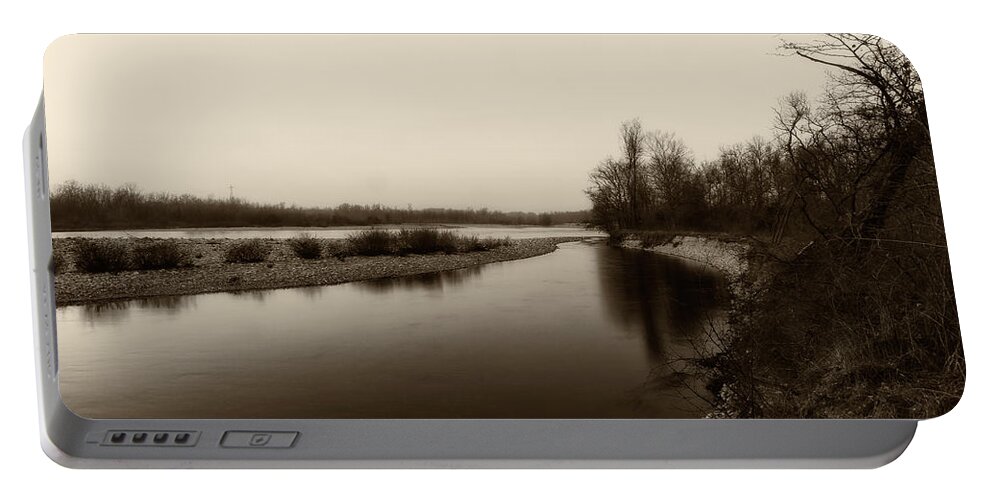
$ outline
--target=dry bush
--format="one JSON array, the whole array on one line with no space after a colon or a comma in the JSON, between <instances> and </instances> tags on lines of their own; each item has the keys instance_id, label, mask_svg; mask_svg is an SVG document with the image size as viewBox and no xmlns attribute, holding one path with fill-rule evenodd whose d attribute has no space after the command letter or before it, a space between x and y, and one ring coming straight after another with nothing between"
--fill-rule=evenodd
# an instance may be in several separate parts
<instances>
[{"instance_id":1,"label":"dry bush","mask_svg":"<svg viewBox=\"0 0 993 500\"><path fill-rule=\"evenodd\" d=\"M355 256L356 255L351 246L348 240L329 240L326 244L326 252L328 256L335 258L339 260L343 260L347 257Z\"/></svg>"},{"instance_id":2,"label":"dry bush","mask_svg":"<svg viewBox=\"0 0 993 500\"><path fill-rule=\"evenodd\" d=\"M370 256L394 254L396 237L387 230L379 229L367 229L348 236L347 242L354 255Z\"/></svg>"},{"instance_id":3,"label":"dry bush","mask_svg":"<svg viewBox=\"0 0 993 500\"><path fill-rule=\"evenodd\" d=\"M189 265L189 257L187 253L177 242L169 240L143 242L135 244L132 253L132 261L134 269L143 270L171 269Z\"/></svg>"},{"instance_id":4,"label":"dry bush","mask_svg":"<svg viewBox=\"0 0 993 500\"><path fill-rule=\"evenodd\" d=\"M101 238L99 239L82 239L74 244L73 253L75 265L79 270L90 273L117 272L129 269L131 265L131 256L126 242L111 238Z\"/></svg>"},{"instance_id":5,"label":"dry bush","mask_svg":"<svg viewBox=\"0 0 993 500\"><path fill-rule=\"evenodd\" d=\"M322 249L319 240L308 234L302 234L297 237L290 240L289 245L291 249L297 257L310 260L316 259L320 259L322 255Z\"/></svg>"},{"instance_id":6,"label":"dry bush","mask_svg":"<svg viewBox=\"0 0 993 500\"><path fill-rule=\"evenodd\" d=\"M271 251L270 245L265 241L258 239L251 239L235 243L225 251L225 261L231 263L255 263L262 262L266 260Z\"/></svg>"}]
</instances>

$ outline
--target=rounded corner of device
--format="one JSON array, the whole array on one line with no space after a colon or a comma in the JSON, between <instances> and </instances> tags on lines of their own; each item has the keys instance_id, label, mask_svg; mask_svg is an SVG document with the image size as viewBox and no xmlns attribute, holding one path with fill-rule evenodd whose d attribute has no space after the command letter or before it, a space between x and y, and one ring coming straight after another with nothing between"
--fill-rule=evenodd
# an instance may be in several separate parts
<instances>
[{"instance_id":1,"label":"rounded corner of device","mask_svg":"<svg viewBox=\"0 0 993 500\"><path fill-rule=\"evenodd\" d=\"M44 454L54 463L64 468L75 469L87 468L86 465L90 460L73 455L59 446L51 437L50 430L43 424L41 432L40 446Z\"/></svg>"},{"instance_id":2,"label":"rounded corner of device","mask_svg":"<svg viewBox=\"0 0 993 500\"><path fill-rule=\"evenodd\" d=\"M878 452L877 454L860 458L863 468L872 469L879 468L890 464L903 455L915 437L917 428L918 420L908 420L906 421L901 421L901 427L898 432L902 435L889 447Z\"/></svg>"}]
</instances>

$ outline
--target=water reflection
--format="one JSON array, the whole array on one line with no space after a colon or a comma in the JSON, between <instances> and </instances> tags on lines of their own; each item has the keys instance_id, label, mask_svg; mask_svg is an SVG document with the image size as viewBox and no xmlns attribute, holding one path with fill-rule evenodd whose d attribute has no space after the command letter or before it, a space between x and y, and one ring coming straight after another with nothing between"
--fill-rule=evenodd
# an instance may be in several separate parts
<instances>
[{"instance_id":1,"label":"water reflection","mask_svg":"<svg viewBox=\"0 0 993 500\"><path fill-rule=\"evenodd\" d=\"M703 268L640 251L577 242L560 245L557 251L543 256L455 271L331 286L149 299L58 308L60 382L64 401L76 412L88 417L121 418L687 418L701 415L699 406L688 402L674 377L660 385L656 376L660 360L679 351L700 334L700 322L721 309L720 278Z\"/></svg>"},{"instance_id":2,"label":"water reflection","mask_svg":"<svg viewBox=\"0 0 993 500\"><path fill-rule=\"evenodd\" d=\"M325 286L307 286L305 287L293 288L292 290L301 296L310 300L315 301L321 297L323 293Z\"/></svg>"},{"instance_id":3,"label":"water reflection","mask_svg":"<svg viewBox=\"0 0 993 500\"><path fill-rule=\"evenodd\" d=\"M359 282L355 284L357 288L375 293L385 294L401 289L412 290L417 289L437 291L442 291L448 288L453 291L468 281L482 276L483 267L476 267L392 278L376 279ZM497 266L501 263L495 263L487 266Z\"/></svg>"},{"instance_id":4,"label":"water reflection","mask_svg":"<svg viewBox=\"0 0 993 500\"><path fill-rule=\"evenodd\" d=\"M600 286L607 311L616 322L639 327L647 350L652 359L660 359L665 350L664 340L671 336L684 339L698 335L708 320L708 316L700 311L710 311L726 306L726 285L720 275L706 267L672 257L666 257L644 251L601 247L597 261Z\"/></svg>"},{"instance_id":5,"label":"water reflection","mask_svg":"<svg viewBox=\"0 0 993 500\"><path fill-rule=\"evenodd\" d=\"M273 291L271 290L243 290L239 291L234 291L222 292L227 295L241 299L250 299L256 302L264 302Z\"/></svg>"},{"instance_id":6,"label":"water reflection","mask_svg":"<svg viewBox=\"0 0 993 500\"><path fill-rule=\"evenodd\" d=\"M89 321L119 321L128 317L132 310L152 310L161 311L168 314L176 314L183 310L195 307L196 301L196 296L161 296L159 297L150 297L121 301L108 301L86 304L79 306L83 318Z\"/></svg>"}]
</instances>

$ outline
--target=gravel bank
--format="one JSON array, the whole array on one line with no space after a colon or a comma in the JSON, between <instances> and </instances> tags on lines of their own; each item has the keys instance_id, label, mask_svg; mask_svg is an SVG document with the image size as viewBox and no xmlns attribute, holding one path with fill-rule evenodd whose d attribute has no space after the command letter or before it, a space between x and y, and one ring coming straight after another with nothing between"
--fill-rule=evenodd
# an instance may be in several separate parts
<instances>
[{"instance_id":1,"label":"gravel bank","mask_svg":"<svg viewBox=\"0 0 993 500\"><path fill-rule=\"evenodd\" d=\"M620 245L629 248L635 248L694 261L710 266L720 271L732 279L742 277L747 270L747 259L746 254L748 247L742 243L725 241L697 236L674 236L670 242L646 248L642 246L642 242L636 238L627 238Z\"/></svg>"},{"instance_id":2,"label":"gravel bank","mask_svg":"<svg viewBox=\"0 0 993 500\"><path fill-rule=\"evenodd\" d=\"M179 269L90 274L76 271L71 265L56 276L55 293L58 306L144 297L285 288L336 284L380 278L408 276L417 274L465 268L496 262L527 258L553 252L558 243L582 240L579 236L512 240L512 244L485 251L451 255L441 254L398 256L349 257L343 260L328 258L317 260L303 260L294 256L285 240L268 240L274 249L266 262L249 264L226 263L223 259L225 249L239 241L234 239L178 239L174 240L191 255L192 266ZM54 240L54 251L70 263L72 246L82 238L67 238Z\"/></svg>"}]
</instances>

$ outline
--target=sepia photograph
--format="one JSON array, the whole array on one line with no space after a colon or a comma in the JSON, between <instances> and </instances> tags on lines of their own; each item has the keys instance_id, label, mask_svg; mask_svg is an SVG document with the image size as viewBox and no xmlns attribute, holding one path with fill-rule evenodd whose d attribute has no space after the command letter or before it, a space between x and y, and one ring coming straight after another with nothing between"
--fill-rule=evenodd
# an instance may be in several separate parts
<instances>
[{"instance_id":1,"label":"sepia photograph","mask_svg":"<svg viewBox=\"0 0 993 500\"><path fill-rule=\"evenodd\" d=\"M60 392L70 411L87 418L562 419L776 418L923 419L948 413L963 393L965 366L921 78L901 50L881 37L858 34L768 35L78 35L60 39L46 53L44 82Z\"/></svg>"}]
</instances>

